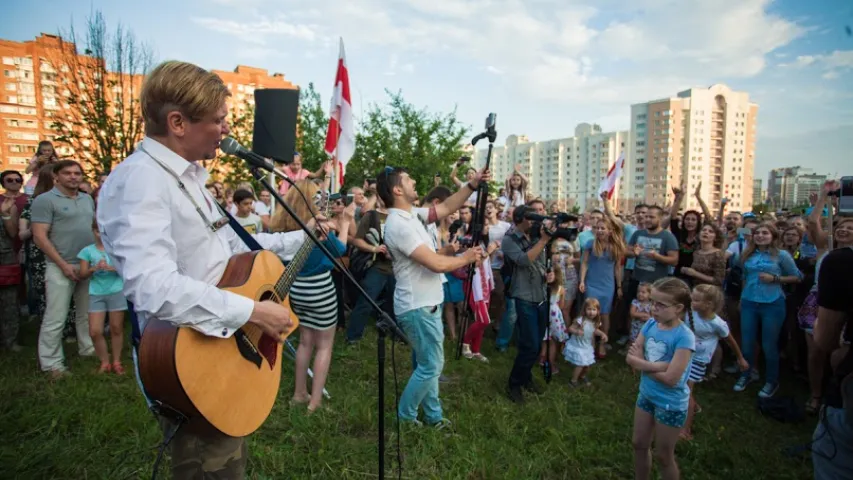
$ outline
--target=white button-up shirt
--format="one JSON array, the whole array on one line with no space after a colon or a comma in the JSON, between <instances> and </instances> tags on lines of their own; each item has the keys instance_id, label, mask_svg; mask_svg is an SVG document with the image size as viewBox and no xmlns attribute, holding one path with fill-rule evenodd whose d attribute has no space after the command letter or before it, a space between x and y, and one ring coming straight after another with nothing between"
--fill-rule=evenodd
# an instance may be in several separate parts
<instances>
[{"instance_id":1,"label":"white button-up shirt","mask_svg":"<svg viewBox=\"0 0 853 480\"><path fill-rule=\"evenodd\" d=\"M209 174L203 166L186 160L155 140L146 137L137 151L116 167L100 190L96 215L106 252L115 260L115 268L124 280L124 294L134 305L141 332L152 317L178 325L189 326L207 335L227 338L248 321L254 307L254 300L216 288L231 256L250 250L228 224L214 233L178 185L178 181L151 157L155 157L179 177L210 223L214 223L223 217L205 186ZM306 239L302 231L285 233L253 235L259 244L283 257L292 257Z\"/></svg>"}]
</instances>

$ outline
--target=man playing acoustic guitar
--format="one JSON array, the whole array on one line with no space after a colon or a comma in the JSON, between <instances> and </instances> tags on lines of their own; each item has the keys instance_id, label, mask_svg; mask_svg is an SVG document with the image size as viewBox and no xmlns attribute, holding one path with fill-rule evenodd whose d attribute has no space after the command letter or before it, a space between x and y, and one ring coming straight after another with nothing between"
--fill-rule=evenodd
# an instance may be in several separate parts
<instances>
[{"instance_id":1,"label":"man playing acoustic guitar","mask_svg":"<svg viewBox=\"0 0 853 480\"><path fill-rule=\"evenodd\" d=\"M143 332L147 321L155 318L171 324L190 327L208 336L228 339L248 322L255 325L272 338L279 339L292 328L290 311L278 303L267 301L259 302L216 287L231 256L250 250L232 228L205 187L209 174L198 161L215 159L220 140L229 133L226 100L231 94L218 76L192 64L170 61L157 66L146 78L141 89L140 100L146 135L135 152L115 168L100 191L97 216L105 249L116 261L116 268L124 281L124 293L133 306L138 317L139 332ZM171 442L173 478L244 478L248 448L245 439L217 433L198 433L181 427ZM293 256L306 239L302 231L280 234L258 234L253 236L263 248L284 257ZM171 423L161 416L160 421L164 431L172 431ZM138 366L137 352L134 348L134 358Z\"/></svg>"}]
</instances>

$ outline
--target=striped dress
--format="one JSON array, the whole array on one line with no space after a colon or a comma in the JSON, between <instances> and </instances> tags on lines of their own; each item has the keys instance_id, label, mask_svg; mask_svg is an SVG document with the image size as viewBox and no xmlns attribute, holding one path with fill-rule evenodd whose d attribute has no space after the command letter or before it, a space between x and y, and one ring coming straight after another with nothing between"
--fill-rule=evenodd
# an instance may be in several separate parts
<instances>
[{"instance_id":1,"label":"striped dress","mask_svg":"<svg viewBox=\"0 0 853 480\"><path fill-rule=\"evenodd\" d=\"M338 305L335 285L329 270L315 275L297 277L289 293L290 305L293 312L299 320L300 325L317 330L326 330L336 326L338 317Z\"/></svg>"}]
</instances>

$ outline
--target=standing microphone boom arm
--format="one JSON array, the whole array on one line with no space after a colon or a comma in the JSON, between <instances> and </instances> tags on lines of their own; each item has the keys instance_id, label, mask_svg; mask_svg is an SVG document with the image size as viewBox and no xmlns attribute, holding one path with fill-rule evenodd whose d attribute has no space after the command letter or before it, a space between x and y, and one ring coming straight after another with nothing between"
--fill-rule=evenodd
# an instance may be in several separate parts
<instances>
[{"instance_id":1,"label":"standing microphone boom arm","mask_svg":"<svg viewBox=\"0 0 853 480\"><path fill-rule=\"evenodd\" d=\"M476 206L472 216L470 227L472 238L472 248L481 244L483 235L485 219L485 211L488 198L489 183L480 181L476 190L477 194ZM465 333L474 313L471 306L473 295L473 282L477 263L471 263L468 268L468 274L465 280L465 297L460 325L461 329L458 341L456 356L457 360L461 357ZM490 163L494 142L496 138L495 123L495 114L490 114L486 122L486 132L477 135L472 141L472 146L485 137L489 141L484 172L490 169ZM491 261L487 258L482 261Z\"/></svg>"}]
</instances>

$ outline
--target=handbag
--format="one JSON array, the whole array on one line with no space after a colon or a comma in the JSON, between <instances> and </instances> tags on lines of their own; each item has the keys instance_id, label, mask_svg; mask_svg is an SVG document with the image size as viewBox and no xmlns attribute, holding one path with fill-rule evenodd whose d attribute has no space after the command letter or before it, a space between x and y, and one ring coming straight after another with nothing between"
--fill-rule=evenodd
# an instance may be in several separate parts
<instances>
[{"instance_id":1,"label":"handbag","mask_svg":"<svg viewBox=\"0 0 853 480\"><path fill-rule=\"evenodd\" d=\"M15 286L20 285L22 278L22 269L20 264L14 264L10 265L0 265L0 286Z\"/></svg>"}]
</instances>

